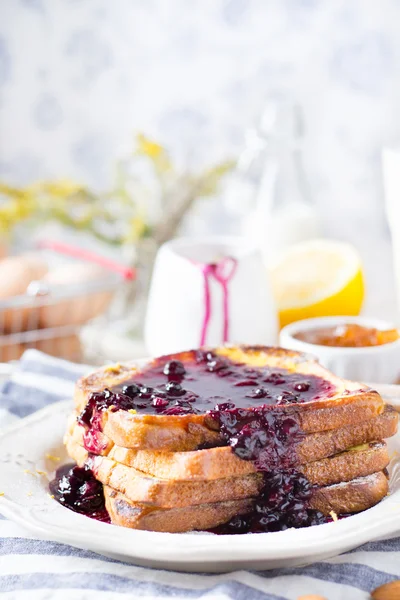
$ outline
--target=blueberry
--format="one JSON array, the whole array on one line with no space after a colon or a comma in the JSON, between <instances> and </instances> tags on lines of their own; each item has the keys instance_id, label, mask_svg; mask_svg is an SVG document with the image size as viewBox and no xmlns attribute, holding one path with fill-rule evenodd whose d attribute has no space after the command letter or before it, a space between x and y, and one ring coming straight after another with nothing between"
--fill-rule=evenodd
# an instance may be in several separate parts
<instances>
[{"instance_id":1,"label":"blueberry","mask_svg":"<svg viewBox=\"0 0 400 600\"><path fill-rule=\"evenodd\" d=\"M111 407L111 412L115 412L119 410L126 410L133 409L135 406L134 402L132 398L124 394L119 393L115 393L113 397L113 401Z\"/></svg>"},{"instance_id":2,"label":"blueberry","mask_svg":"<svg viewBox=\"0 0 400 600\"><path fill-rule=\"evenodd\" d=\"M230 520L227 524L223 526L223 533L228 534L238 534L247 533L249 530L249 519L245 516L237 515Z\"/></svg>"},{"instance_id":3,"label":"blueberry","mask_svg":"<svg viewBox=\"0 0 400 600\"><path fill-rule=\"evenodd\" d=\"M235 408L235 404L231 402L224 402L215 405L215 409L213 410L220 411L226 411L231 410Z\"/></svg>"},{"instance_id":4,"label":"blueberry","mask_svg":"<svg viewBox=\"0 0 400 600\"><path fill-rule=\"evenodd\" d=\"M164 374L167 375L169 380L181 380L184 376L186 372L184 365L180 361L174 360L169 360L165 365L163 371Z\"/></svg>"},{"instance_id":5,"label":"blueberry","mask_svg":"<svg viewBox=\"0 0 400 600\"><path fill-rule=\"evenodd\" d=\"M310 526L323 524L329 522L330 518L331 517L327 517L318 511L309 509L307 510L309 519L308 525Z\"/></svg>"},{"instance_id":6,"label":"blueberry","mask_svg":"<svg viewBox=\"0 0 400 600\"><path fill-rule=\"evenodd\" d=\"M282 525L280 521L281 516L279 512L272 511L265 515L261 516L257 519L255 523L255 530L261 532L278 531L282 529Z\"/></svg>"},{"instance_id":7,"label":"blueberry","mask_svg":"<svg viewBox=\"0 0 400 600\"><path fill-rule=\"evenodd\" d=\"M168 394L168 395L175 396L181 396L185 394L186 392L179 383L173 381L169 381L165 386L165 389Z\"/></svg>"},{"instance_id":8,"label":"blueberry","mask_svg":"<svg viewBox=\"0 0 400 600\"><path fill-rule=\"evenodd\" d=\"M298 382L293 385L293 389L298 392L307 392L310 388L310 383L306 382Z\"/></svg>"},{"instance_id":9,"label":"blueberry","mask_svg":"<svg viewBox=\"0 0 400 600\"><path fill-rule=\"evenodd\" d=\"M136 397L140 392L140 388L142 387L135 383L131 383L133 384L124 385L122 389L122 393L132 398Z\"/></svg>"},{"instance_id":10,"label":"blueberry","mask_svg":"<svg viewBox=\"0 0 400 600\"><path fill-rule=\"evenodd\" d=\"M278 405L285 404L296 403L298 400L298 396L292 393L287 391L284 391L276 397L277 403Z\"/></svg>"},{"instance_id":11,"label":"blueberry","mask_svg":"<svg viewBox=\"0 0 400 600\"><path fill-rule=\"evenodd\" d=\"M221 358L213 358L207 362L207 366L206 367L207 371L212 372L217 372L223 370L227 368L227 364L225 360Z\"/></svg>"},{"instance_id":12,"label":"blueberry","mask_svg":"<svg viewBox=\"0 0 400 600\"><path fill-rule=\"evenodd\" d=\"M152 404L157 408L162 409L168 406L169 402L168 400L163 398L157 397L153 397L152 400Z\"/></svg>"},{"instance_id":13,"label":"blueberry","mask_svg":"<svg viewBox=\"0 0 400 600\"><path fill-rule=\"evenodd\" d=\"M260 399L264 398L268 396L268 392L262 387L258 387L253 390L246 395L247 397L256 399Z\"/></svg>"},{"instance_id":14,"label":"blueberry","mask_svg":"<svg viewBox=\"0 0 400 600\"><path fill-rule=\"evenodd\" d=\"M139 394L140 398L146 399L150 399L151 396L153 392L153 388L152 388L148 386L141 386L140 389Z\"/></svg>"}]
</instances>

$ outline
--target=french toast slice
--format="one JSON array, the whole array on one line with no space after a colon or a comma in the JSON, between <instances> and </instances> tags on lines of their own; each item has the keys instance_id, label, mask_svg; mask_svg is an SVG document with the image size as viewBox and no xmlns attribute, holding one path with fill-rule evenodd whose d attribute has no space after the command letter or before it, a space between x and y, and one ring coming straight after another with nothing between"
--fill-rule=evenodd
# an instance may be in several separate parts
<instances>
[{"instance_id":1,"label":"french toast slice","mask_svg":"<svg viewBox=\"0 0 400 600\"><path fill-rule=\"evenodd\" d=\"M146 504L133 502L111 488L104 486L105 504L112 524L134 529L173 533L181 533L196 530L206 530L224 524L237 515L247 514L253 506L253 499L245 499L214 503L206 503L201 505L178 508L163 509Z\"/></svg>"},{"instance_id":2,"label":"french toast slice","mask_svg":"<svg viewBox=\"0 0 400 600\"><path fill-rule=\"evenodd\" d=\"M308 355L279 348L241 346L237 347L223 347L212 350L190 351L155 359L142 368L126 365L116 365L103 368L78 381L75 392L74 400L77 413L87 409L91 396L107 389L118 393L126 386L137 382L152 390L164 389L168 380L163 371L171 361L179 361L185 368L184 397L168 396L169 408L163 412L153 406L154 399L146 399L141 408L132 399L133 410L118 410L116 406L108 407L97 418L98 430L105 433L115 444L127 448L178 451L190 451L206 445L219 445L218 424L208 410L213 409L217 401L231 399L234 393L242 401L247 398L245 407L261 405L265 403L272 404L295 419L303 432L308 433L331 430L376 417L383 411L384 404L379 394L362 384L343 380L333 375ZM172 414L179 409L179 402L190 396L196 396L199 389L204 390L205 375L208 388L212 383L212 389L201 396L200 405L194 400L177 414ZM256 370L263 376L262 385L267 397L260 398L250 394L260 388ZM293 385L299 382L308 387L306 391L293 391ZM274 397L283 398L276 403ZM256 375L253 385L251 379Z\"/></svg>"},{"instance_id":3,"label":"french toast slice","mask_svg":"<svg viewBox=\"0 0 400 600\"><path fill-rule=\"evenodd\" d=\"M389 493L389 481L386 471L381 471L362 477L357 478L349 482L344 482L319 488L315 492L311 500L310 506L326 515L333 512L337 515L344 514L350 514L360 512L372 507L382 500Z\"/></svg>"},{"instance_id":4,"label":"french toast slice","mask_svg":"<svg viewBox=\"0 0 400 600\"><path fill-rule=\"evenodd\" d=\"M388 466L390 459L386 443L383 441L378 441L359 445L330 457L300 465L297 469L306 476L308 481L312 484L320 486L329 486L369 475L376 472L382 471Z\"/></svg>"},{"instance_id":5,"label":"french toast slice","mask_svg":"<svg viewBox=\"0 0 400 600\"><path fill-rule=\"evenodd\" d=\"M142 450L137 450L114 445L108 441L108 446L102 453L114 461L156 477L164 479L184 480L195 479L201 480L218 479L225 477L238 477L258 472L252 461L243 460L236 455L229 446L211 448L194 451L178 452ZM390 437L396 433L399 415L391 406L386 405L383 413L372 419L364 420L355 425L350 425L331 431L325 431L308 434L301 439L294 450L297 464L303 464L333 456L352 447ZM69 454L81 452L81 456L88 457L83 443L84 429L75 423L71 432L66 434L64 440ZM76 450L76 444L80 449Z\"/></svg>"},{"instance_id":6,"label":"french toast slice","mask_svg":"<svg viewBox=\"0 0 400 600\"><path fill-rule=\"evenodd\" d=\"M113 524L136 529L164 532L179 533L195 530L205 530L214 528L227 522L234 516L246 514L252 510L253 502L252 498L222 502L201 504L177 508L162 508L147 504L134 502L121 493L108 486L104 486L104 491L106 507ZM309 507L328 515L332 512L338 514L361 512L375 505L385 497L388 491L388 482L386 474L382 471L344 483L327 486L314 491Z\"/></svg>"},{"instance_id":7,"label":"french toast slice","mask_svg":"<svg viewBox=\"0 0 400 600\"><path fill-rule=\"evenodd\" d=\"M120 411L118 417L114 418L114 413L104 414L103 431L90 428L86 429L78 424L79 413L74 410L68 421L67 431L80 431L80 436L84 436L84 445L93 452L98 453L106 452L115 444L123 445L128 443L126 447L138 449L173 451L191 451L203 446L210 447L221 445L221 437L219 432L208 428L202 423L196 423L185 417L177 417L180 421L166 425L152 423L145 419L139 419L133 425L130 419L134 415ZM151 415L144 415L144 417L154 417Z\"/></svg>"},{"instance_id":8,"label":"french toast slice","mask_svg":"<svg viewBox=\"0 0 400 600\"><path fill-rule=\"evenodd\" d=\"M228 501L257 496L260 492L263 484L263 476L259 473L204 481L194 480L180 480L162 479L150 476L131 467L117 463L113 460L102 456L90 456L78 444L69 448L69 455L82 467L86 462L91 468L97 480L123 494L130 500L170 508L209 503ZM360 446L326 459L300 466L299 471L303 473L311 484L321 486L330 485L366 476L386 468L389 462L389 456L385 442L375 442Z\"/></svg>"}]
</instances>

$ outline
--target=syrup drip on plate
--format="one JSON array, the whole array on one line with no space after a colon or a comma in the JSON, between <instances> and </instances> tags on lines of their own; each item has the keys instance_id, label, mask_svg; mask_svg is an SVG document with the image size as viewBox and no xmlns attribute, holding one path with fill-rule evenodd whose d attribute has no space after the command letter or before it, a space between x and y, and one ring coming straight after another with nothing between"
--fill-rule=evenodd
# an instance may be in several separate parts
<instances>
[{"instance_id":1,"label":"syrup drip on plate","mask_svg":"<svg viewBox=\"0 0 400 600\"><path fill-rule=\"evenodd\" d=\"M105 507L105 502L102 484L95 479L94 475L89 466L79 467L71 463L58 468L55 477L49 484L49 488L51 493L58 502L64 506L74 511L103 522L110 523L110 518Z\"/></svg>"}]
</instances>

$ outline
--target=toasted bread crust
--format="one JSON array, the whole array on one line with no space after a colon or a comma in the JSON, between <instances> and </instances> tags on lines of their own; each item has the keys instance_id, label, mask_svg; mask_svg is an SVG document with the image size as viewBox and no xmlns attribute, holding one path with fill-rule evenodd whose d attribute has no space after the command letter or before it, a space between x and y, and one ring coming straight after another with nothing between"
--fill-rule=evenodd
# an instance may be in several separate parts
<instances>
[{"instance_id":1,"label":"toasted bread crust","mask_svg":"<svg viewBox=\"0 0 400 600\"><path fill-rule=\"evenodd\" d=\"M70 456L81 466L89 459L91 467L97 480L123 494L132 501L148 503L162 507L178 507L246 498L259 495L263 482L262 474L257 473L236 477L224 477L209 481L161 479L153 477L131 467L117 463L111 459L102 456L90 457L80 445L71 443L68 448ZM390 462L385 442L377 442L319 461L300 466L299 470L303 472L312 484L323 486L363 477L384 469Z\"/></svg>"},{"instance_id":2,"label":"toasted bread crust","mask_svg":"<svg viewBox=\"0 0 400 600\"><path fill-rule=\"evenodd\" d=\"M175 416L166 423L160 418L164 416L144 415L139 417L121 410L115 413L105 412L103 422L103 442L105 446L111 441L118 446L135 449L160 450L175 452L196 450L201 445L219 445L221 440L218 432L213 429L216 425L208 416L198 415ZM341 405L334 408L323 408L316 411L310 411L294 415L304 433L316 432L321 423L333 425L328 430L336 429L345 425L351 426L368 419L372 419L383 412L383 406L380 401L375 403L376 399L368 397L360 398L352 404ZM97 437L101 438L101 432L96 432Z\"/></svg>"},{"instance_id":3,"label":"toasted bread crust","mask_svg":"<svg viewBox=\"0 0 400 600\"><path fill-rule=\"evenodd\" d=\"M221 347L214 352L239 362L254 366L267 366L283 368L293 372L316 375L330 381L336 386L337 392L333 397L323 398L314 401L280 407L283 411L288 412L297 420L302 430L307 433L330 430L347 425L357 424L361 420L372 419L383 411L383 401L379 394L364 385L340 379L334 376L321 366L310 356L289 350L259 346ZM131 414L124 411L106 411L103 415L103 431L116 444L127 448L160 449L174 451L194 450L200 445L216 439L217 424L209 415L169 415ZM74 398L76 409L79 413L86 404L91 393L118 385L129 379L140 371L135 365L117 365L113 367L106 367L80 379L77 383ZM174 356L184 362L189 353L184 352ZM195 435L190 430L190 423L198 426Z\"/></svg>"},{"instance_id":4,"label":"toasted bread crust","mask_svg":"<svg viewBox=\"0 0 400 600\"><path fill-rule=\"evenodd\" d=\"M168 479L181 480L196 479L200 480L217 479L224 477L237 477L256 472L256 468L252 462L242 460L227 447L219 447L202 450L183 452L168 452L130 449L119 446L113 446L103 453L116 462L120 463L156 477ZM399 415L392 407L386 406L385 412L374 419L360 422L357 426L348 426L329 432L323 432L306 435L296 448L297 458L297 464L303 464L333 456L352 447L382 439L392 436L396 432ZM83 445L83 428L75 427L72 434L67 434L65 438L67 450L72 442Z\"/></svg>"},{"instance_id":5,"label":"toasted bread crust","mask_svg":"<svg viewBox=\"0 0 400 600\"><path fill-rule=\"evenodd\" d=\"M114 490L108 486L104 486L106 506L113 524L136 529L175 533L188 531L209 529L229 521L234 515L245 514L251 511L253 503L252 498L227 502L207 503L179 508L164 509L148 504L133 502L124 495ZM321 488L315 491L311 500L310 507L320 511L328 516L332 511L337 514L359 512L377 504L388 493L388 483L386 475L382 472L378 472L363 478L359 478L349 482Z\"/></svg>"},{"instance_id":6,"label":"toasted bread crust","mask_svg":"<svg viewBox=\"0 0 400 600\"><path fill-rule=\"evenodd\" d=\"M105 485L104 490L107 510L113 524L130 528L152 531L178 533L195 530L206 530L225 523L236 515L244 514L250 511L252 506L252 499L247 499L215 503L208 503L200 505L168 509L155 509L150 505L133 503L125 498L126 497Z\"/></svg>"},{"instance_id":7,"label":"toasted bread crust","mask_svg":"<svg viewBox=\"0 0 400 600\"><path fill-rule=\"evenodd\" d=\"M181 451L195 450L203 444L218 445L220 437L218 432L205 426L204 415L193 415L175 416L166 423L159 420L160 416L150 415L145 415L141 418L123 411L113 413L106 411L103 427L104 433L118 445L133 448L160 449L174 451L178 448Z\"/></svg>"},{"instance_id":8,"label":"toasted bread crust","mask_svg":"<svg viewBox=\"0 0 400 600\"><path fill-rule=\"evenodd\" d=\"M380 472L345 483L341 483L318 489L314 494L311 503L311 507L327 515L332 511L337 514L356 513L367 509L375 505L383 499L387 494L389 490L388 478L384 472Z\"/></svg>"},{"instance_id":9,"label":"toasted bread crust","mask_svg":"<svg viewBox=\"0 0 400 600\"><path fill-rule=\"evenodd\" d=\"M129 444L127 448L170 451L190 451L195 450L202 445L217 446L222 442L219 433L205 427L201 423L197 423L185 418L176 425L168 427L162 427L159 423L154 425L139 421L133 428L129 418L135 415L125 412L116 419L110 427L110 420L105 421L102 431L87 431L77 421L77 415L75 411L68 420L67 433L81 444L90 447L95 446L95 452L101 454L107 454L114 444L123 446L126 439L123 433L123 427L129 429ZM89 436L89 446L83 443ZM94 444L90 443L90 438L95 439ZM108 413L110 417L114 413Z\"/></svg>"},{"instance_id":10,"label":"toasted bread crust","mask_svg":"<svg viewBox=\"0 0 400 600\"><path fill-rule=\"evenodd\" d=\"M172 453L137 451L114 446L108 456L119 462L159 477L179 479L186 479L194 477L200 479L215 479L223 476L227 477L243 475L256 472L256 468L252 462L242 460L227 447L222 447L192 452ZM396 432L398 420L398 414L392 409L388 407L384 413L373 420L361 422L356 427L349 426L330 432L323 432L306 436L299 444L296 449L298 465L328 457L343 451L353 446L392 436Z\"/></svg>"},{"instance_id":11,"label":"toasted bread crust","mask_svg":"<svg viewBox=\"0 0 400 600\"><path fill-rule=\"evenodd\" d=\"M116 444L127 448L160 449L174 451L183 451L194 450L202 444L209 443L218 443L219 435L216 430L217 424L207 415L191 415L177 416L155 415L134 415L124 411L111 412L105 411L103 421L103 431ZM376 392L367 392L363 394L345 397L342 403L335 406L324 406L311 410L311 402L291 409L295 418L304 432L308 433L332 430L347 425L356 425L361 420L372 419L382 413L384 406L382 399ZM196 428L196 433L192 433L191 428Z\"/></svg>"},{"instance_id":12,"label":"toasted bread crust","mask_svg":"<svg viewBox=\"0 0 400 600\"><path fill-rule=\"evenodd\" d=\"M261 474L255 474L234 478L224 478L206 481L177 481L154 478L103 457L97 457L94 463L94 471L96 479L115 490L124 494L129 499L136 502L149 503L155 506L166 508L182 507L201 504L237 500L257 496L261 489L263 481Z\"/></svg>"},{"instance_id":13,"label":"toasted bread crust","mask_svg":"<svg viewBox=\"0 0 400 600\"><path fill-rule=\"evenodd\" d=\"M372 419L360 421L356 424L350 424L334 430L314 433L305 436L299 444L297 453L301 464L327 457L332 456L351 447L378 440L380 440L390 437L396 433L399 418L398 414L392 406L386 405L383 413Z\"/></svg>"},{"instance_id":14,"label":"toasted bread crust","mask_svg":"<svg viewBox=\"0 0 400 600\"><path fill-rule=\"evenodd\" d=\"M372 442L340 453L331 457L301 465L298 468L306 477L311 483L321 486L326 486L343 482L347 482L360 477L365 477L375 472L382 471L388 466L390 459L387 447L385 442Z\"/></svg>"}]
</instances>

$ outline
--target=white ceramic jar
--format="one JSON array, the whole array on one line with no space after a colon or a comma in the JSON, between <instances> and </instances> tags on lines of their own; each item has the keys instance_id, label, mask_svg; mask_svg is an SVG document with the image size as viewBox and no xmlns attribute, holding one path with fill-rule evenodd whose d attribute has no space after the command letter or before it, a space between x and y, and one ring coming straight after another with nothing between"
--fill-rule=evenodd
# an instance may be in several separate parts
<instances>
[{"instance_id":1,"label":"white ceramic jar","mask_svg":"<svg viewBox=\"0 0 400 600\"><path fill-rule=\"evenodd\" d=\"M394 383L400 380L400 340L379 346L350 348L346 347L336 347L324 346L305 342L296 338L296 334L309 330L346 324L356 324L381 330L387 330L395 328L393 324L377 319L365 317L336 316L338 317L325 317L302 320L288 325L281 330L279 340L280 346L310 354L318 358L319 362L335 374L343 378L362 382L385 383Z\"/></svg>"},{"instance_id":2,"label":"white ceramic jar","mask_svg":"<svg viewBox=\"0 0 400 600\"><path fill-rule=\"evenodd\" d=\"M276 345L278 336L277 315L266 271L260 253L248 240L238 237L212 236L198 239L181 238L168 242L161 247L156 259L148 303L145 327L145 343L151 355L160 355L203 346L216 346L226 343L236 343Z\"/></svg>"}]
</instances>

